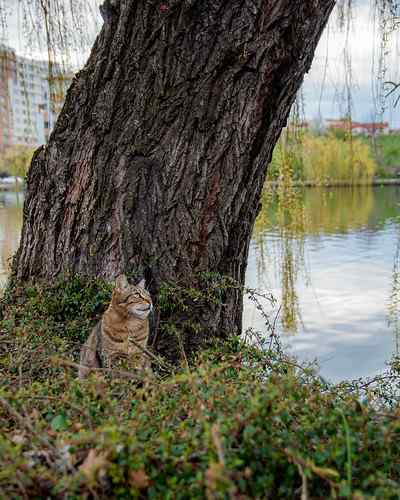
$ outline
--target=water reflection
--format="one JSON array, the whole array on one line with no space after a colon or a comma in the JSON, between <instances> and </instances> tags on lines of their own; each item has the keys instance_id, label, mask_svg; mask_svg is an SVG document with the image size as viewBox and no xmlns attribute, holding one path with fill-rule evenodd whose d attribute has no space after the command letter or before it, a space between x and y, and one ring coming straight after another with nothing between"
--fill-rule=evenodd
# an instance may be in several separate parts
<instances>
[{"instance_id":1,"label":"water reflection","mask_svg":"<svg viewBox=\"0 0 400 500\"><path fill-rule=\"evenodd\" d=\"M398 357L400 353L400 280L400 232L399 230L395 257L393 267L392 276L391 291L388 306L388 324L393 329L395 341L395 353Z\"/></svg>"},{"instance_id":2,"label":"water reflection","mask_svg":"<svg viewBox=\"0 0 400 500\"><path fill-rule=\"evenodd\" d=\"M0 287L3 288L5 286L10 269L12 258L18 247L22 225L22 218L23 196L21 193L11 192L0 192Z\"/></svg>"},{"instance_id":3,"label":"water reflection","mask_svg":"<svg viewBox=\"0 0 400 500\"><path fill-rule=\"evenodd\" d=\"M398 243L400 234L398 215L400 188L391 186L382 188L373 187L324 189L311 188L296 193L295 212L283 215L278 193L273 196L267 195L267 204L257 220L249 259L247 281L250 286L271 291L282 306L279 330L286 345L303 359L319 358L322 374L333 379L370 375L381 370L395 351L399 336L400 268ZM246 302L245 326L262 326L256 312Z\"/></svg>"},{"instance_id":4,"label":"water reflection","mask_svg":"<svg viewBox=\"0 0 400 500\"><path fill-rule=\"evenodd\" d=\"M286 346L302 359L318 359L324 376L335 380L376 374L394 354L400 352L400 187L389 186L382 188L325 189L313 188L297 192L265 193L262 210L256 224L249 256L247 282L250 287L272 292L281 306L279 331ZM9 271L10 261L18 246L22 221L22 195L3 191L0 195L0 284L4 285ZM244 326L263 329L264 323L251 302L245 302Z\"/></svg>"}]
</instances>

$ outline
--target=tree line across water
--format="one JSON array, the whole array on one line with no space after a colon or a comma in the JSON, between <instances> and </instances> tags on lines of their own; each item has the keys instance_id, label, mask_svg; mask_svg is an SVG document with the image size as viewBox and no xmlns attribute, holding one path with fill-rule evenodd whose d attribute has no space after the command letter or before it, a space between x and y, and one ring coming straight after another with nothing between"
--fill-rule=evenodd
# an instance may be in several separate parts
<instances>
[{"instance_id":1,"label":"tree line across water","mask_svg":"<svg viewBox=\"0 0 400 500\"><path fill-rule=\"evenodd\" d=\"M370 184L374 178L396 178L400 172L400 134L382 135L373 138L366 136L351 136L340 131L331 131L321 134L310 132L293 132L289 130L284 130L275 148L268 173L268 179L281 182L288 178L295 181L318 185L341 184Z\"/></svg>"},{"instance_id":2,"label":"tree line across water","mask_svg":"<svg viewBox=\"0 0 400 500\"><path fill-rule=\"evenodd\" d=\"M288 175L295 181L300 181L322 185L336 182L369 184L374 177L383 178L396 178L400 173L400 134L382 135L373 139L366 136L354 136L350 138L345 134L338 132L333 132L322 134L308 133L289 133L284 130L274 151L268 174L268 180L276 181L284 179ZM34 150L31 146L17 145L6 150L0 157L0 174L25 178L28 171Z\"/></svg>"}]
</instances>

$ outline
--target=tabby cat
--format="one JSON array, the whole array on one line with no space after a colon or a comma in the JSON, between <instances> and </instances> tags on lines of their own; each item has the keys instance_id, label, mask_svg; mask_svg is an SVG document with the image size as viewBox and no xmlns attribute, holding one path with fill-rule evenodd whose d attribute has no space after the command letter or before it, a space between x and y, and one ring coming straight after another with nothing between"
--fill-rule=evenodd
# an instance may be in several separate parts
<instances>
[{"instance_id":1,"label":"tabby cat","mask_svg":"<svg viewBox=\"0 0 400 500\"><path fill-rule=\"evenodd\" d=\"M152 301L150 295L145 289L145 281L143 280L136 286L129 284L125 275L121 275L117 278L110 305L99 322L93 329L81 350L79 370L79 378L83 379L89 375L93 368L114 368L119 361L125 359L130 367L138 369L147 369L150 364L148 356L138 346L146 349L149 333L149 314L152 308Z\"/></svg>"}]
</instances>

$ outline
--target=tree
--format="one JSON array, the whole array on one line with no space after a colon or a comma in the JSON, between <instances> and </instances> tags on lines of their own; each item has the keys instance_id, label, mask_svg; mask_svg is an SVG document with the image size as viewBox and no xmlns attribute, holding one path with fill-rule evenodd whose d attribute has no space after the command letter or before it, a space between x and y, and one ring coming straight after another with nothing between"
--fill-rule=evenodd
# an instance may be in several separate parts
<instances>
[{"instance_id":1,"label":"tree","mask_svg":"<svg viewBox=\"0 0 400 500\"><path fill-rule=\"evenodd\" d=\"M6 150L4 154L0 158L0 162L1 168L7 172L10 175L23 178L26 176L32 157L34 150L28 146L20 145L16 145Z\"/></svg>"},{"instance_id":2,"label":"tree","mask_svg":"<svg viewBox=\"0 0 400 500\"><path fill-rule=\"evenodd\" d=\"M51 280L60 273L75 272L112 279L122 271L144 274L156 300L163 282L174 282L186 287L198 287L200 272L216 272L243 283L252 228L260 206L260 195L271 154L305 74L310 66L316 45L335 2L330 0L171 0L167 2L140 0L106 0L102 8L104 25L85 67L75 77L48 145L39 149L34 156L29 173L21 244L14 263L14 276L21 281L40 278ZM186 346L191 349L210 336L223 336L241 332L242 296L239 288L226 290L223 306L194 307L187 315L202 327L195 332L183 332ZM159 349L169 348L170 339L158 336Z\"/></svg>"}]
</instances>

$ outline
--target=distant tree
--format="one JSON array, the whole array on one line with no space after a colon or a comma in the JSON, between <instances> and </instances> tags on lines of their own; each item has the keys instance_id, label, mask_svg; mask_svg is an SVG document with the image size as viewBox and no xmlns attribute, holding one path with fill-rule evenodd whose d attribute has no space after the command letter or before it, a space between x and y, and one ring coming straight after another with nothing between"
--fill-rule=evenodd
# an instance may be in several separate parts
<instances>
[{"instance_id":1,"label":"distant tree","mask_svg":"<svg viewBox=\"0 0 400 500\"><path fill-rule=\"evenodd\" d=\"M8 148L2 156L0 156L0 170L7 172L10 175L19 177L24 178L28 172L34 151L34 149L30 147L22 145L16 145Z\"/></svg>"}]
</instances>

